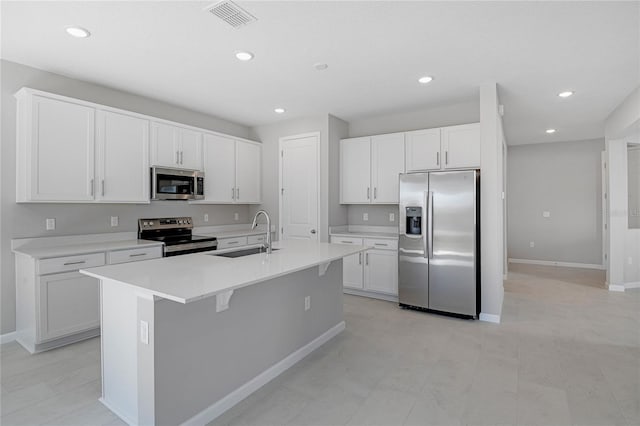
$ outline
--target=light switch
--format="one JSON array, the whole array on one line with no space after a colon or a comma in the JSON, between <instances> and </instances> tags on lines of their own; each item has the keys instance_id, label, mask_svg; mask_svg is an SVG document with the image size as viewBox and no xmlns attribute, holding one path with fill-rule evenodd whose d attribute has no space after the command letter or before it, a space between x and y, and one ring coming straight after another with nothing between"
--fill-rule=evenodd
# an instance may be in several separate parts
<instances>
[{"instance_id":1,"label":"light switch","mask_svg":"<svg viewBox=\"0 0 640 426\"><path fill-rule=\"evenodd\" d=\"M543 211L543 217L548 218L552 215L550 213L549 211Z\"/></svg>"},{"instance_id":2,"label":"light switch","mask_svg":"<svg viewBox=\"0 0 640 426\"><path fill-rule=\"evenodd\" d=\"M393 213L389 213L389 221L391 222L395 221L395 214Z\"/></svg>"},{"instance_id":3,"label":"light switch","mask_svg":"<svg viewBox=\"0 0 640 426\"><path fill-rule=\"evenodd\" d=\"M140 339L141 343L145 344L145 345L149 343L149 325L147 321L142 321L141 319L140 324Z\"/></svg>"},{"instance_id":4,"label":"light switch","mask_svg":"<svg viewBox=\"0 0 640 426\"><path fill-rule=\"evenodd\" d=\"M56 222L55 218L47 218L45 224L46 222L46 230L55 230L56 226Z\"/></svg>"},{"instance_id":5,"label":"light switch","mask_svg":"<svg viewBox=\"0 0 640 426\"><path fill-rule=\"evenodd\" d=\"M112 216L111 215L110 220L111 227L117 227L119 224L119 217L117 216Z\"/></svg>"}]
</instances>

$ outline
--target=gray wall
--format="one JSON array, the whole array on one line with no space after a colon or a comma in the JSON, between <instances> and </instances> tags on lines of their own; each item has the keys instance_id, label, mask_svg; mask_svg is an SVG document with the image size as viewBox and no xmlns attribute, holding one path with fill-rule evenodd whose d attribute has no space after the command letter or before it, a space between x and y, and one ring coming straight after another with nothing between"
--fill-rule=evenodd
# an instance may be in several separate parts
<instances>
[{"instance_id":1,"label":"gray wall","mask_svg":"<svg viewBox=\"0 0 640 426\"><path fill-rule=\"evenodd\" d=\"M601 153L605 148L603 139L516 146L510 146L508 153L508 258L595 264L602 264ZM549 211L551 216L544 219L542 211ZM532 240L536 244L533 249L529 245Z\"/></svg>"},{"instance_id":2,"label":"gray wall","mask_svg":"<svg viewBox=\"0 0 640 426\"><path fill-rule=\"evenodd\" d=\"M479 98L474 98L464 102L441 106L434 108L425 108L397 113L360 118L349 122L349 137L355 137L414 130L478 122L480 118Z\"/></svg>"},{"instance_id":3,"label":"gray wall","mask_svg":"<svg viewBox=\"0 0 640 426\"><path fill-rule=\"evenodd\" d=\"M21 87L25 86L149 115L222 132L241 137L248 137L249 128L228 121L113 89L69 78L11 62L1 60L0 64L1 80L1 103L2 145L1 168L1 216L0 239L1 273L0 302L1 314L0 334L15 331L15 290L13 256L10 250L10 240L14 238L111 232L137 231L137 218L178 215L193 216L197 225L204 225L203 218L204 213L209 213L209 225L240 223L248 222L249 206L195 206L180 202L156 202L145 205L44 204L15 204L15 179L16 103L13 94ZM44 224L45 218L56 218L56 231L45 231ZM111 228L108 222L111 215L119 216L120 227ZM234 221L234 212L239 213L239 221Z\"/></svg>"},{"instance_id":4,"label":"gray wall","mask_svg":"<svg viewBox=\"0 0 640 426\"><path fill-rule=\"evenodd\" d=\"M328 118L329 151L329 226L345 225L348 223L347 214L347 206L340 204L340 139L348 137L348 131L349 127L348 123L330 114Z\"/></svg>"},{"instance_id":5,"label":"gray wall","mask_svg":"<svg viewBox=\"0 0 640 426\"><path fill-rule=\"evenodd\" d=\"M398 226L398 214L399 210L397 205L348 205L348 224L353 225L384 226ZM389 213L394 213L394 221L389 221ZM366 222L363 218L364 213L368 213L368 219Z\"/></svg>"}]
</instances>

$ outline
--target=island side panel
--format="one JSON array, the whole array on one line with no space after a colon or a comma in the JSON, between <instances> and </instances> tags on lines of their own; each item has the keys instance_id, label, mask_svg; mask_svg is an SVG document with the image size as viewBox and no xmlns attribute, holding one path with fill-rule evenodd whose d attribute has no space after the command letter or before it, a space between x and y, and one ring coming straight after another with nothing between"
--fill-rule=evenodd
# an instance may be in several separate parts
<instances>
[{"instance_id":1,"label":"island side panel","mask_svg":"<svg viewBox=\"0 0 640 426\"><path fill-rule=\"evenodd\" d=\"M180 424L204 410L302 347L343 322L342 281L342 259L331 263L324 276L319 276L319 267L315 267L236 290L231 298L228 310L216 313L216 298L212 297L184 305L162 299L155 303L155 424ZM306 296L311 296L311 308L305 312L304 300Z\"/></svg>"}]
</instances>

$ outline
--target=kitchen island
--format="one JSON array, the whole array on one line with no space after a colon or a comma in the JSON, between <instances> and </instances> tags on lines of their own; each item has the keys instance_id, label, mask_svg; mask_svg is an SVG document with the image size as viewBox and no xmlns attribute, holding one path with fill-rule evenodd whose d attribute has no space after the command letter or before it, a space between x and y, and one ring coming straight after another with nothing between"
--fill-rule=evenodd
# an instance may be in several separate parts
<instances>
[{"instance_id":1,"label":"kitchen island","mask_svg":"<svg viewBox=\"0 0 640 426\"><path fill-rule=\"evenodd\" d=\"M217 257L214 252L202 253L86 269L80 272L101 280L102 402L129 424L206 424L300 360L344 329L342 302L342 258L367 250L366 246L349 246L291 240L274 243L274 251L236 258Z\"/></svg>"}]
</instances>

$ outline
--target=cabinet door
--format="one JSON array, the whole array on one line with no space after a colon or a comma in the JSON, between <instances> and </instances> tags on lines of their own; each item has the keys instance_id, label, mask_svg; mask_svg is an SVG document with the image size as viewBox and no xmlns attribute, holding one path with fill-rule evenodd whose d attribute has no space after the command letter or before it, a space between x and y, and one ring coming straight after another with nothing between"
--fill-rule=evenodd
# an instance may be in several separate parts
<instances>
[{"instance_id":1,"label":"cabinet door","mask_svg":"<svg viewBox=\"0 0 640 426\"><path fill-rule=\"evenodd\" d=\"M39 280L39 342L48 340L92 329L100 326L100 294L99 289L100 283L98 279L83 275L78 272L71 272L58 274L41 276Z\"/></svg>"},{"instance_id":2,"label":"cabinet door","mask_svg":"<svg viewBox=\"0 0 640 426\"><path fill-rule=\"evenodd\" d=\"M386 250L370 250L365 255L365 281L364 286L365 290L369 290L394 295L398 295L398 255L396 251Z\"/></svg>"},{"instance_id":3,"label":"cabinet door","mask_svg":"<svg viewBox=\"0 0 640 426\"><path fill-rule=\"evenodd\" d=\"M96 162L98 169L96 188L96 198L101 202L144 203L149 202L149 136L149 121L135 117L106 111L97 111L97 118L98 123L97 130L98 139L97 143Z\"/></svg>"},{"instance_id":4,"label":"cabinet door","mask_svg":"<svg viewBox=\"0 0 640 426\"><path fill-rule=\"evenodd\" d=\"M202 133L188 129L178 128L178 132L180 141L180 152L179 167L192 170L202 170L203 166L202 157Z\"/></svg>"},{"instance_id":5,"label":"cabinet door","mask_svg":"<svg viewBox=\"0 0 640 426\"><path fill-rule=\"evenodd\" d=\"M236 141L236 203L259 203L261 200L261 145L240 141Z\"/></svg>"},{"instance_id":6,"label":"cabinet door","mask_svg":"<svg viewBox=\"0 0 640 426\"><path fill-rule=\"evenodd\" d=\"M205 184L205 198L204 202L227 203L232 203L235 199L235 142L233 139L211 134L204 134L204 162Z\"/></svg>"},{"instance_id":7,"label":"cabinet door","mask_svg":"<svg viewBox=\"0 0 640 426\"><path fill-rule=\"evenodd\" d=\"M439 170L441 167L441 130L438 128L434 129L430 129L414 131L405 133L405 154L406 172L433 170Z\"/></svg>"},{"instance_id":8,"label":"cabinet door","mask_svg":"<svg viewBox=\"0 0 640 426\"><path fill-rule=\"evenodd\" d=\"M364 253L357 253L343 258L343 287L363 290L363 261Z\"/></svg>"},{"instance_id":9,"label":"cabinet door","mask_svg":"<svg viewBox=\"0 0 640 426\"><path fill-rule=\"evenodd\" d=\"M480 168L480 123L474 123L472 124L454 126L442 128L442 133L443 149L445 157L444 162L444 168L448 169L459 168Z\"/></svg>"},{"instance_id":10,"label":"cabinet door","mask_svg":"<svg viewBox=\"0 0 640 426\"><path fill-rule=\"evenodd\" d=\"M371 197L371 137L362 137L360 138L345 139L340 141L340 203L345 204L370 203Z\"/></svg>"},{"instance_id":11,"label":"cabinet door","mask_svg":"<svg viewBox=\"0 0 640 426\"><path fill-rule=\"evenodd\" d=\"M405 169L404 132L403 133L390 134L371 137L371 152L372 161L371 165L373 193L372 196L372 202L382 204L398 204L399 200L399 174L404 173Z\"/></svg>"},{"instance_id":12,"label":"cabinet door","mask_svg":"<svg viewBox=\"0 0 640 426\"><path fill-rule=\"evenodd\" d=\"M32 142L30 188L29 201L92 201L94 197L94 145L95 109L74 103L56 100L38 96L33 96L33 119L31 131Z\"/></svg>"},{"instance_id":13,"label":"cabinet door","mask_svg":"<svg viewBox=\"0 0 640 426\"><path fill-rule=\"evenodd\" d=\"M151 166L180 167L179 160L179 136L176 127L171 125L155 122L151 122Z\"/></svg>"}]
</instances>

